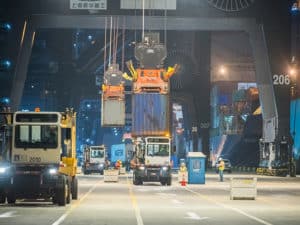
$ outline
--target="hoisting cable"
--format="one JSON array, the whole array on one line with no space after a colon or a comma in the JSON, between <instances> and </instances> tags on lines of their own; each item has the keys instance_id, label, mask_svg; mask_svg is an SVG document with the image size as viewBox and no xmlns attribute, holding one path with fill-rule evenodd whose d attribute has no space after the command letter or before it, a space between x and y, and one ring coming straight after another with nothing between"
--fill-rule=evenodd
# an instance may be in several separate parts
<instances>
[{"instance_id":1,"label":"hoisting cable","mask_svg":"<svg viewBox=\"0 0 300 225\"><path fill-rule=\"evenodd\" d=\"M105 30L104 45L104 65L103 63L104 73L102 74L105 74L106 70L106 62L107 52L106 47L107 49L106 45L107 41L107 17L105 17Z\"/></svg>"},{"instance_id":2,"label":"hoisting cable","mask_svg":"<svg viewBox=\"0 0 300 225\"><path fill-rule=\"evenodd\" d=\"M115 46L114 61L115 65L117 60L118 43L118 36L119 34L118 35L119 28L118 30L119 24L118 26L119 22L119 17L116 18L115 27Z\"/></svg>"},{"instance_id":3,"label":"hoisting cable","mask_svg":"<svg viewBox=\"0 0 300 225\"><path fill-rule=\"evenodd\" d=\"M136 33L137 21L136 17L137 13L136 4L136 0L135 1L135 5L134 18L135 22L134 35L134 43L136 43Z\"/></svg>"},{"instance_id":4,"label":"hoisting cable","mask_svg":"<svg viewBox=\"0 0 300 225\"><path fill-rule=\"evenodd\" d=\"M121 61L122 60L121 69L122 73L124 70L125 50L124 46L125 44L125 16L123 16L123 20L122 35L122 57Z\"/></svg>"},{"instance_id":5,"label":"hoisting cable","mask_svg":"<svg viewBox=\"0 0 300 225\"><path fill-rule=\"evenodd\" d=\"M142 3L142 40L144 40L144 26L145 20L144 22L145 18L144 19L145 15L145 0L143 0Z\"/></svg>"},{"instance_id":6,"label":"hoisting cable","mask_svg":"<svg viewBox=\"0 0 300 225\"><path fill-rule=\"evenodd\" d=\"M165 4L164 17L164 37L165 47L167 47L167 0L165 0Z\"/></svg>"},{"instance_id":7,"label":"hoisting cable","mask_svg":"<svg viewBox=\"0 0 300 225\"><path fill-rule=\"evenodd\" d=\"M110 38L109 53L109 63L108 64L110 67L111 63L111 57L112 51L111 53L112 49L112 45L111 47L112 43L112 17L111 15L110 26Z\"/></svg>"},{"instance_id":8,"label":"hoisting cable","mask_svg":"<svg viewBox=\"0 0 300 225\"><path fill-rule=\"evenodd\" d=\"M116 49L115 50L116 46L116 43L115 45L116 41L116 19L114 16L113 21L113 34L112 47L113 51L112 49L112 62L114 65L115 61Z\"/></svg>"}]
</instances>

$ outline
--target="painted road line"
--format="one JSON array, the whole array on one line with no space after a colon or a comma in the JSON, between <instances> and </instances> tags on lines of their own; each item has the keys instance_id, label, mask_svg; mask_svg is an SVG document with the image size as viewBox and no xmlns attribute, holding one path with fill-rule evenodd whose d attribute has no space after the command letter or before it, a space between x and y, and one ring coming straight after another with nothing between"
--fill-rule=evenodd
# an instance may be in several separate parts
<instances>
[{"instance_id":1,"label":"painted road line","mask_svg":"<svg viewBox=\"0 0 300 225\"><path fill-rule=\"evenodd\" d=\"M137 225L144 225L141 215L141 213L137 203L137 201L132 189L132 185L129 182L128 177L127 179L127 183L129 190L129 192L132 204L134 209L137 222Z\"/></svg>"},{"instance_id":2,"label":"painted road line","mask_svg":"<svg viewBox=\"0 0 300 225\"><path fill-rule=\"evenodd\" d=\"M272 224L264 220L247 213L242 210L238 209L239 208L232 207L216 201L210 198L192 190L186 187L185 189L190 192L193 193L199 197L201 197L201 198L214 203L215 204L227 209L229 209L247 217L260 223L266 225L272 225Z\"/></svg>"},{"instance_id":3,"label":"painted road line","mask_svg":"<svg viewBox=\"0 0 300 225\"><path fill-rule=\"evenodd\" d=\"M189 216L185 217L186 219L199 220L204 220L209 218L207 217L201 217L196 214L197 213L191 212L190 212L185 213Z\"/></svg>"},{"instance_id":4,"label":"painted road line","mask_svg":"<svg viewBox=\"0 0 300 225\"><path fill-rule=\"evenodd\" d=\"M83 197L78 201L74 200L72 201L76 201L75 203L71 205L71 206L60 218L55 221L52 225L60 225L74 209L76 209L87 196L92 192L93 192L98 185L98 184L102 182L101 180L99 181L92 186L87 193L85 193Z\"/></svg>"},{"instance_id":5,"label":"painted road line","mask_svg":"<svg viewBox=\"0 0 300 225\"><path fill-rule=\"evenodd\" d=\"M172 203L176 204L180 205L178 204L183 204L183 202L176 199L174 199L173 198Z\"/></svg>"},{"instance_id":6,"label":"painted road line","mask_svg":"<svg viewBox=\"0 0 300 225\"><path fill-rule=\"evenodd\" d=\"M13 215L17 212L15 211L11 211L7 212L0 214L0 218L8 218L15 217L18 215Z\"/></svg>"}]
</instances>

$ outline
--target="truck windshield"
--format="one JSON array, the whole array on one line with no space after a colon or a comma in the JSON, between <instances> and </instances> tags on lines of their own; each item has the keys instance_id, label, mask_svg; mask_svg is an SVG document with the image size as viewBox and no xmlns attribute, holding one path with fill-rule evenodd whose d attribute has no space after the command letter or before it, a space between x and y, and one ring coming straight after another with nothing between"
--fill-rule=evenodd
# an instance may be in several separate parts
<instances>
[{"instance_id":1,"label":"truck windshield","mask_svg":"<svg viewBox=\"0 0 300 225\"><path fill-rule=\"evenodd\" d=\"M169 156L169 150L170 152L169 145L165 144L148 144L147 147L147 155L150 156Z\"/></svg>"},{"instance_id":2,"label":"truck windshield","mask_svg":"<svg viewBox=\"0 0 300 225\"><path fill-rule=\"evenodd\" d=\"M58 146L58 127L55 125L16 125L15 130L15 147L18 148L57 148Z\"/></svg>"},{"instance_id":3,"label":"truck windshield","mask_svg":"<svg viewBox=\"0 0 300 225\"><path fill-rule=\"evenodd\" d=\"M104 151L98 150L92 150L91 153L91 158L104 158Z\"/></svg>"}]
</instances>

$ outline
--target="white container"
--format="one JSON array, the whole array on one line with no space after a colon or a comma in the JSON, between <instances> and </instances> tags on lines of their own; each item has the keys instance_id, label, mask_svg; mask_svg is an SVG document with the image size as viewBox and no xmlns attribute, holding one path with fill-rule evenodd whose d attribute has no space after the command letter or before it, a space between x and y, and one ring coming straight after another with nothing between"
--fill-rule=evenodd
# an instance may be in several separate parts
<instances>
[{"instance_id":1,"label":"white container","mask_svg":"<svg viewBox=\"0 0 300 225\"><path fill-rule=\"evenodd\" d=\"M123 100L103 100L102 98L102 104L101 109L102 107L101 114L101 125L104 126L124 126L125 124L125 101Z\"/></svg>"}]
</instances>

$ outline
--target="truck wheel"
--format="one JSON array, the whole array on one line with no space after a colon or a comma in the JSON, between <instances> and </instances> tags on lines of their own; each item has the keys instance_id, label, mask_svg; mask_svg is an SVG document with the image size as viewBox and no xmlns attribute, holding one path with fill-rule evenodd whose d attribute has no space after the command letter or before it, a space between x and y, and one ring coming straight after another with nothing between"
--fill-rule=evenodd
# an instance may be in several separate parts
<instances>
[{"instance_id":1,"label":"truck wheel","mask_svg":"<svg viewBox=\"0 0 300 225\"><path fill-rule=\"evenodd\" d=\"M0 204L4 204L6 201L6 196L4 190L0 190Z\"/></svg>"},{"instance_id":2,"label":"truck wheel","mask_svg":"<svg viewBox=\"0 0 300 225\"><path fill-rule=\"evenodd\" d=\"M15 204L16 200L16 196L14 191L12 190L8 192L7 197L7 202L10 204Z\"/></svg>"},{"instance_id":3,"label":"truck wheel","mask_svg":"<svg viewBox=\"0 0 300 225\"><path fill-rule=\"evenodd\" d=\"M66 184L67 188L66 186L67 190L66 203L69 204L70 204L71 200L71 187L69 182L67 182L67 186Z\"/></svg>"},{"instance_id":4,"label":"truck wheel","mask_svg":"<svg viewBox=\"0 0 300 225\"><path fill-rule=\"evenodd\" d=\"M163 179L160 183L162 184L160 185L164 185L162 186L166 185L166 181L164 180Z\"/></svg>"},{"instance_id":5,"label":"truck wheel","mask_svg":"<svg viewBox=\"0 0 300 225\"><path fill-rule=\"evenodd\" d=\"M55 193L52 197L52 202L53 204L57 204L57 197Z\"/></svg>"},{"instance_id":6,"label":"truck wheel","mask_svg":"<svg viewBox=\"0 0 300 225\"><path fill-rule=\"evenodd\" d=\"M138 185L143 185L143 181L142 178L138 178Z\"/></svg>"},{"instance_id":7,"label":"truck wheel","mask_svg":"<svg viewBox=\"0 0 300 225\"><path fill-rule=\"evenodd\" d=\"M138 185L138 181L136 177L135 173L133 173L133 183L134 185Z\"/></svg>"},{"instance_id":8,"label":"truck wheel","mask_svg":"<svg viewBox=\"0 0 300 225\"><path fill-rule=\"evenodd\" d=\"M77 177L74 177L72 181L72 199L77 200L78 198L78 182Z\"/></svg>"},{"instance_id":9,"label":"truck wheel","mask_svg":"<svg viewBox=\"0 0 300 225\"><path fill-rule=\"evenodd\" d=\"M65 177L61 177L62 181L61 187L57 188L56 193L57 198L57 202L59 206L64 206L66 205L67 195L68 189L67 191L67 186Z\"/></svg>"},{"instance_id":10,"label":"truck wheel","mask_svg":"<svg viewBox=\"0 0 300 225\"><path fill-rule=\"evenodd\" d=\"M143 185L143 181L142 178L140 178L136 177L135 173L133 173L133 184L136 185Z\"/></svg>"},{"instance_id":11,"label":"truck wheel","mask_svg":"<svg viewBox=\"0 0 300 225\"><path fill-rule=\"evenodd\" d=\"M168 177L167 180L166 184L167 182L167 186L171 186L172 182L172 177Z\"/></svg>"}]
</instances>

